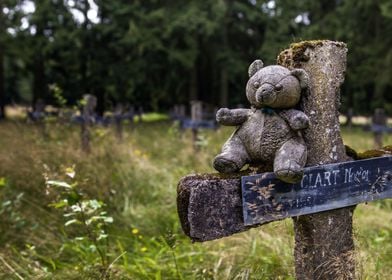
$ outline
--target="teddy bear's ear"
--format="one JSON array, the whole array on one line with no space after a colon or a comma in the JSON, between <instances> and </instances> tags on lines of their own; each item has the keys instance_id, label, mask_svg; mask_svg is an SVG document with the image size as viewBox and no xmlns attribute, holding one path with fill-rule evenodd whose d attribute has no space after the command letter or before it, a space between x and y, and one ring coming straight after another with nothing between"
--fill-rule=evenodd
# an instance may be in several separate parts
<instances>
[{"instance_id":1,"label":"teddy bear's ear","mask_svg":"<svg viewBox=\"0 0 392 280\"><path fill-rule=\"evenodd\" d=\"M249 77L252 77L256 72L262 68L263 68L263 61L261 60L256 60L249 66L248 71Z\"/></svg>"},{"instance_id":2,"label":"teddy bear's ear","mask_svg":"<svg viewBox=\"0 0 392 280\"><path fill-rule=\"evenodd\" d=\"M301 89L304 89L308 87L309 85L309 77L306 71L298 68L291 71L291 74L297 78L299 80Z\"/></svg>"}]
</instances>

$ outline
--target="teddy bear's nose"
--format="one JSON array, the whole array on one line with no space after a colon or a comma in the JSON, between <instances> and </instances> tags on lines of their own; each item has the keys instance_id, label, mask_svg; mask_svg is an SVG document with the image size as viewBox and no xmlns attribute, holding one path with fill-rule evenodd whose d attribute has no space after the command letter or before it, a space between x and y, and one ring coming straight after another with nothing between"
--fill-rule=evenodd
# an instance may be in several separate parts
<instances>
[{"instance_id":1,"label":"teddy bear's nose","mask_svg":"<svg viewBox=\"0 0 392 280\"><path fill-rule=\"evenodd\" d=\"M265 84L261 86L258 91L260 93L263 95L268 94L274 91L274 87L273 86L268 84Z\"/></svg>"},{"instance_id":2,"label":"teddy bear's nose","mask_svg":"<svg viewBox=\"0 0 392 280\"><path fill-rule=\"evenodd\" d=\"M257 102L264 103L272 97L272 93L274 92L274 88L272 85L268 84L264 84L257 90L256 94L256 98Z\"/></svg>"}]
</instances>

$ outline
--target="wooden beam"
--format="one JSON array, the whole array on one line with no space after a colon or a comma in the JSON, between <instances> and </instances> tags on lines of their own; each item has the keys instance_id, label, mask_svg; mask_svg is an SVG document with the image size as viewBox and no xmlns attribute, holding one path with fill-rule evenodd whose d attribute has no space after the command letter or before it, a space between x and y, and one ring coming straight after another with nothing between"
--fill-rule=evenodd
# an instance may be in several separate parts
<instances>
[{"instance_id":1,"label":"wooden beam","mask_svg":"<svg viewBox=\"0 0 392 280\"><path fill-rule=\"evenodd\" d=\"M254 226L244 226L241 190L241 176L243 176L264 171L270 171L272 167L260 167L260 169L254 170L250 170L240 173L223 175L218 173L214 174L196 174L187 176L181 179L178 185L177 192L177 207L180 220L184 233L194 241L199 242L207 241L217 239L247 230Z\"/></svg>"}]
</instances>

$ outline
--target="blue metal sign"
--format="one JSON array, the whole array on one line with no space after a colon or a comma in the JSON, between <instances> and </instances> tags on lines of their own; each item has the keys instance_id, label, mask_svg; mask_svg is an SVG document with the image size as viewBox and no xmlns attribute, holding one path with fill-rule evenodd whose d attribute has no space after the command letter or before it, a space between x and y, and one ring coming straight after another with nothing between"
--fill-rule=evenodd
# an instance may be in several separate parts
<instances>
[{"instance_id":1,"label":"blue metal sign","mask_svg":"<svg viewBox=\"0 0 392 280\"><path fill-rule=\"evenodd\" d=\"M306 168L301 182L296 184L285 183L277 179L272 172L250 176L243 176L241 180L242 188L243 212L245 226L261 224L290 217L308 214L350 206L365 202L392 197L392 156L318 166Z\"/></svg>"}]
</instances>

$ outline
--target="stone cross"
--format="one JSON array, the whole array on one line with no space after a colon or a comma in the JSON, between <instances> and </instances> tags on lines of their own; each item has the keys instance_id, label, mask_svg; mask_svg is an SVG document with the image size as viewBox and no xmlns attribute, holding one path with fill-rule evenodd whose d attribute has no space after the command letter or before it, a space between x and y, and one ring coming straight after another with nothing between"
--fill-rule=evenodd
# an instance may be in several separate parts
<instances>
[{"instance_id":1,"label":"stone cross","mask_svg":"<svg viewBox=\"0 0 392 280\"><path fill-rule=\"evenodd\" d=\"M202 108L202 102L200 101L194 100L190 102L191 104L191 119L194 121L198 121L202 120L203 111Z\"/></svg>"},{"instance_id":2,"label":"stone cross","mask_svg":"<svg viewBox=\"0 0 392 280\"><path fill-rule=\"evenodd\" d=\"M181 104L179 105L174 105L173 110L172 108L171 114L172 118L178 120L183 120L185 118L186 114L186 109L185 105Z\"/></svg>"},{"instance_id":3,"label":"stone cross","mask_svg":"<svg viewBox=\"0 0 392 280\"><path fill-rule=\"evenodd\" d=\"M37 99L34 105L33 110L32 112L28 112L28 114L29 120L36 124L43 138L47 138L47 133L45 119L45 108L46 106L44 100L40 99Z\"/></svg>"},{"instance_id":4,"label":"stone cross","mask_svg":"<svg viewBox=\"0 0 392 280\"><path fill-rule=\"evenodd\" d=\"M89 129L90 127L94 122L95 108L97 104L97 98L94 96L89 94L85 94L83 98L82 120L81 125L81 134L82 150L87 153L91 152L90 137L90 133Z\"/></svg>"},{"instance_id":5,"label":"stone cross","mask_svg":"<svg viewBox=\"0 0 392 280\"><path fill-rule=\"evenodd\" d=\"M129 124L132 129L134 128L134 123L135 109L133 105L127 104L125 107L124 114L123 112L123 117L129 121Z\"/></svg>"},{"instance_id":6,"label":"stone cross","mask_svg":"<svg viewBox=\"0 0 392 280\"><path fill-rule=\"evenodd\" d=\"M124 108L122 104L120 103L118 104L117 104L113 114L114 118L115 128L116 132L116 136L119 141L121 141L123 137L123 128L122 124L123 120Z\"/></svg>"},{"instance_id":7,"label":"stone cross","mask_svg":"<svg viewBox=\"0 0 392 280\"><path fill-rule=\"evenodd\" d=\"M383 135L387 130L387 126L386 128L387 122L387 117L385 113L385 110L381 108L376 108L372 117L372 129L374 136L374 140L376 148L381 148L383 144Z\"/></svg>"},{"instance_id":8,"label":"stone cross","mask_svg":"<svg viewBox=\"0 0 392 280\"><path fill-rule=\"evenodd\" d=\"M191 119L193 123L200 121L203 119L203 111L202 102L197 100L194 100L190 102L191 104ZM194 149L197 151L199 148L197 144L198 138L199 129L197 127L193 127L192 130L192 141Z\"/></svg>"},{"instance_id":9,"label":"stone cross","mask_svg":"<svg viewBox=\"0 0 392 280\"><path fill-rule=\"evenodd\" d=\"M308 151L306 166L314 168L318 166L322 168L328 164L341 163L352 160L347 154L340 133L338 106L340 101L340 87L344 80L344 75L346 68L346 57L347 49L345 43L329 41L307 41L293 44L278 56L278 64L293 70L300 68L309 74L308 84L309 88L306 94L301 97L300 108L309 118L309 126L302 132ZM272 171L272 167L267 164L260 164L243 171L224 174L208 174L190 175L182 178L178 185L177 207L182 227L185 233L194 241L207 241L231 235L248 229L257 225L252 223L245 224L243 197L241 190L241 182L246 176L261 172ZM352 221L354 206L301 216L294 214L295 247L294 251L295 261L295 271L297 279L355 279L354 244L352 234ZM324 181L318 184L328 185L328 179L332 185L334 178L331 174L327 179L323 177ZM287 191L295 192L294 184L290 187ZM303 179L309 178L310 174L305 172ZM253 181L257 185L262 179ZM262 173L261 177L270 176ZM279 205L275 205L278 210Z\"/></svg>"}]
</instances>

